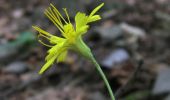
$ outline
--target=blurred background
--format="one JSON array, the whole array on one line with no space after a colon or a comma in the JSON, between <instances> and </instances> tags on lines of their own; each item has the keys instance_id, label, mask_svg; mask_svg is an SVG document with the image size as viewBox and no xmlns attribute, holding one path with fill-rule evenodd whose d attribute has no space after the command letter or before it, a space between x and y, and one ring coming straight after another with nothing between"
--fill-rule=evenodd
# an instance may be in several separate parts
<instances>
[{"instance_id":1,"label":"blurred background","mask_svg":"<svg viewBox=\"0 0 170 100\"><path fill-rule=\"evenodd\" d=\"M102 16L102 20L91 24L89 31L85 34L84 39L92 51L105 73L116 96L117 100L170 100L170 44L170 0L92 0L14 0L0 0L0 100L110 100L108 92L100 76L97 72L93 64L80 56L74 52L70 52L65 62L60 64L55 63L45 74L41 75L36 74L46 61L44 61L48 48L37 42L37 32L32 29L32 25L37 25L47 31L56 35L60 34L56 27L45 16L43 12L52 2L61 12L62 8L67 8L72 21L74 24L74 17L77 11L85 12L88 14L98 5L104 1L105 5L98 13Z\"/></svg>"}]
</instances>

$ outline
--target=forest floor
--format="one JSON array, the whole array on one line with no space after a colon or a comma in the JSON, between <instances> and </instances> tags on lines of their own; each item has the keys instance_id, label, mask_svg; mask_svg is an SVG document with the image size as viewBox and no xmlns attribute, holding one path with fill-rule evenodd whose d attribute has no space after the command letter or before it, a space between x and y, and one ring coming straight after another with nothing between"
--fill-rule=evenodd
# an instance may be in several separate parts
<instances>
[{"instance_id":1,"label":"forest floor","mask_svg":"<svg viewBox=\"0 0 170 100\"><path fill-rule=\"evenodd\" d=\"M84 39L90 48L106 75L116 96L117 100L170 100L170 44L170 0L105 0L105 5L99 12L103 19L96 23L92 24L88 32L85 34ZM59 31L57 29L45 16L43 12L49 6L50 2L47 0L26 0L28 1L18 0L15 2L12 0L0 0L0 100L110 100L110 97L102 79L91 62L83 58L74 52L70 52L65 62L59 64L55 63L44 75L38 75L38 72L45 62L45 58L48 48L38 43L36 31L32 29L32 25L38 25L49 32L59 35ZM71 20L74 24L74 16L77 11L83 11L88 14L101 2L89 0L52 0L51 2L60 10L65 7L67 8L71 17Z\"/></svg>"}]
</instances>

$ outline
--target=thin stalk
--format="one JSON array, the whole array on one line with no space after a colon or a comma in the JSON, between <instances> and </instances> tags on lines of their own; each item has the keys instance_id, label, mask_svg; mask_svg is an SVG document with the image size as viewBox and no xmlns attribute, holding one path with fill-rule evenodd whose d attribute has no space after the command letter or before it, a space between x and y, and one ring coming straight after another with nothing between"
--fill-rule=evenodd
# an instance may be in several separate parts
<instances>
[{"instance_id":1,"label":"thin stalk","mask_svg":"<svg viewBox=\"0 0 170 100\"><path fill-rule=\"evenodd\" d=\"M108 90L112 100L115 100L115 98L113 94L112 90L108 81L105 75L100 66L97 62L94 57L92 57L92 61L93 63L96 67L96 68L101 76Z\"/></svg>"}]
</instances>

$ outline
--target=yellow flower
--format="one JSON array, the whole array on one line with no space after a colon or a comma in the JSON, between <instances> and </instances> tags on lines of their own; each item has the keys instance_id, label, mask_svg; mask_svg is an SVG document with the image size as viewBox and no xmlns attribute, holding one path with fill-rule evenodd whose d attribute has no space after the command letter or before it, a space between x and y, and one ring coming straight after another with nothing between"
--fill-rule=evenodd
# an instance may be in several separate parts
<instances>
[{"instance_id":1,"label":"yellow flower","mask_svg":"<svg viewBox=\"0 0 170 100\"><path fill-rule=\"evenodd\" d=\"M67 19L64 19L64 18L60 13L54 6L53 4L49 4L52 5L45 11L45 15L52 21L62 34L63 37L61 37L55 36L51 34L36 26L33 26L33 28L39 32L38 38L39 37L43 37L47 39L51 44L52 45L48 45L44 43L39 39L39 42L46 46L50 47L49 51L48 49L48 54L45 60L46 60L46 62L44 66L41 69L39 73L40 74L41 74L45 71L53 64L56 59L58 61L56 62L61 62L65 60L66 56L67 56L68 50L73 50L90 59L91 55L91 52L88 46L84 43L82 39L82 35L86 33L89 27L88 23L90 23L98 20L102 18L100 16L95 14L104 4L105 3L102 3L91 12L89 16L88 16L84 13L78 12L75 17L75 28L73 25L70 21L70 19L66 8L63 9L66 15Z\"/></svg>"}]
</instances>

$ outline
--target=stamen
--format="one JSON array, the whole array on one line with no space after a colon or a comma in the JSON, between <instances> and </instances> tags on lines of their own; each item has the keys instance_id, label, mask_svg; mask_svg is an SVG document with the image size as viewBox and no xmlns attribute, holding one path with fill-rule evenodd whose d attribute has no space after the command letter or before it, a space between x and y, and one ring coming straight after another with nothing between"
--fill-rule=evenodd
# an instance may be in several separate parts
<instances>
[{"instance_id":1,"label":"stamen","mask_svg":"<svg viewBox=\"0 0 170 100\"><path fill-rule=\"evenodd\" d=\"M45 13L45 14L56 26L60 31L61 33L65 33L63 31L58 25L52 16L48 11L47 9Z\"/></svg>"},{"instance_id":2,"label":"stamen","mask_svg":"<svg viewBox=\"0 0 170 100\"><path fill-rule=\"evenodd\" d=\"M50 10L54 13L54 17L55 15L56 17L61 24L63 26L60 16L59 17L58 13L55 12L54 9L52 9Z\"/></svg>"},{"instance_id":3,"label":"stamen","mask_svg":"<svg viewBox=\"0 0 170 100\"><path fill-rule=\"evenodd\" d=\"M42 44L48 47L53 47L53 46L46 44L42 41L39 39L38 41ZM40 34L39 33L38 38L40 38L40 36L44 37L49 40L50 38L47 37L42 34Z\"/></svg>"},{"instance_id":4,"label":"stamen","mask_svg":"<svg viewBox=\"0 0 170 100\"><path fill-rule=\"evenodd\" d=\"M54 36L50 34L49 33L36 26L32 26L33 28L39 32L48 36Z\"/></svg>"},{"instance_id":5,"label":"stamen","mask_svg":"<svg viewBox=\"0 0 170 100\"><path fill-rule=\"evenodd\" d=\"M40 40L37 40L43 45L49 47L53 47L53 46L46 44Z\"/></svg>"},{"instance_id":6,"label":"stamen","mask_svg":"<svg viewBox=\"0 0 170 100\"><path fill-rule=\"evenodd\" d=\"M50 4L54 10L61 18L67 25L68 23L67 22L60 13L56 8L56 6L55 8L53 4Z\"/></svg>"},{"instance_id":7,"label":"stamen","mask_svg":"<svg viewBox=\"0 0 170 100\"><path fill-rule=\"evenodd\" d=\"M50 40L50 38L40 33L38 36L38 38L41 36L49 40Z\"/></svg>"},{"instance_id":8,"label":"stamen","mask_svg":"<svg viewBox=\"0 0 170 100\"><path fill-rule=\"evenodd\" d=\"M51 8L49 8L49 12L53 18L53 20L54 18L56 22L63 30L63 24L62 26L58 19L54 14Z\"/></svg>"},{"instance_id":9,"label":"stamen","mask_svg":"<svg viewBox=\"0 0 170 100\"><path fill-rule=\"evenodd\" d=\"M69 22L70 24L70 19L66 8L63 8L64 11L66 15Z\"/></svg>"}]
</instances>

